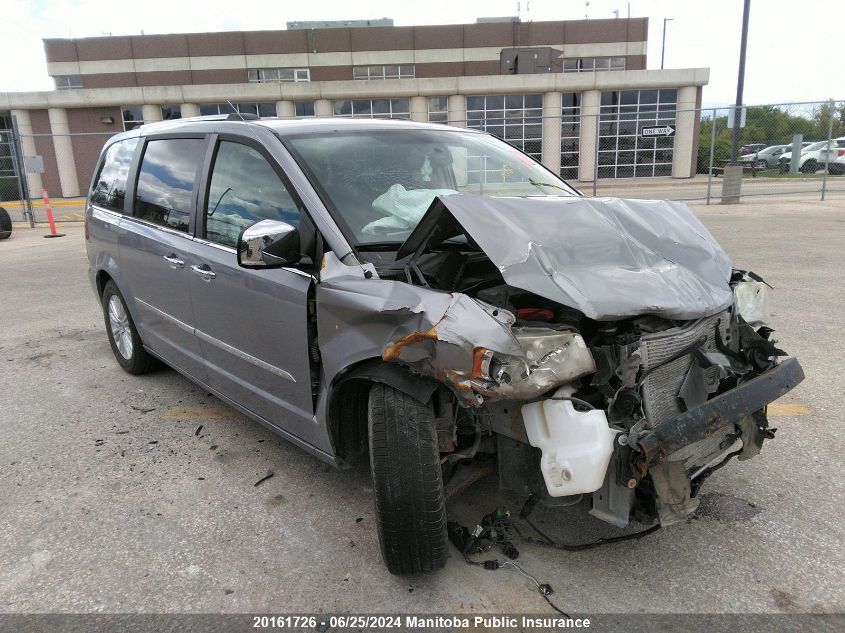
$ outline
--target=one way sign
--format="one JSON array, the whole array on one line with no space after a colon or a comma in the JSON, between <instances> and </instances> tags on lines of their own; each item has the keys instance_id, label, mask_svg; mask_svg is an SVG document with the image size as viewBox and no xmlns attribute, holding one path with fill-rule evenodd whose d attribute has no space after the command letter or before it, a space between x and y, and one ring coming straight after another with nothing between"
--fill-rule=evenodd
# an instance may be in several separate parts
<instances>
[{"instance_id":1,"label":"one way sign","mask_svg":"<svg viewBox=\"0 0 845 633\"><path fill-rule=\"evenodd\" d=\"M668 126L657 126L643 127L641 131L641 138L658 137L669 137L674 136L675 129L671 126L667 125Z\"/></svg>"}]
</instances>

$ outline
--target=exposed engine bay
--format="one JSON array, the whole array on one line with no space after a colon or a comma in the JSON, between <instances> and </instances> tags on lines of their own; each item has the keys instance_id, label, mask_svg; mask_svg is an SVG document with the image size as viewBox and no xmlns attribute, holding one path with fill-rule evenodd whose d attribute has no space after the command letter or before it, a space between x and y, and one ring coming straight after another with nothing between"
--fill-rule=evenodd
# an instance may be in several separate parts
<instances>
[{"instance_id":1,"label":"exposed engine bay","mask_svg":"<svg viewBox=\"0 0 845 633\"><path fill-rule=\"evenodd\" d=\"M497 201L455 195L436 199L399 251L365 251L364 274L331 259L324 265L323 300L333 318L332 327L367 324L367 334L380 343L382 360L402 365L417 376L438 381L434 397L439 445L446 476L455 465L487 454L497 460L501 487L533 495L549 505L583 504L593 516L622 528L632 520L669 525L688 517L698 505L696 495L705 478L733 457L752 458L776 431L768 426L765 405L795 386L804 376L796 360L778 361L784 355L764 323L769 286L756 274L734 269L714 239L683 205L667 202L570 199ZM367 300L350 299L350 294L367 293Z\"/></svg>"}]
</instances>

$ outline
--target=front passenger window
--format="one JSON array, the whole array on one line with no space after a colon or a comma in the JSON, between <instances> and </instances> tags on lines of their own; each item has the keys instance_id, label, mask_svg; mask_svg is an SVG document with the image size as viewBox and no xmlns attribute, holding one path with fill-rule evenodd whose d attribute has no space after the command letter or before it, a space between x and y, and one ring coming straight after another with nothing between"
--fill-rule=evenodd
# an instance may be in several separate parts
<instances>
[{"instance_id":1,"label":"front passenger window","mask_svg":"<svg viewBox=\"0 0 845 633\"><path fill-rule=\"evenodd\" d=\"M299 209L282 181L265 158L255 149L238 143L222 141L219 146L212 171L206 206L206 240L236 248L239 233L245 228L263 219L280 220L299 227Z\"/></svg>"}]
</instances>

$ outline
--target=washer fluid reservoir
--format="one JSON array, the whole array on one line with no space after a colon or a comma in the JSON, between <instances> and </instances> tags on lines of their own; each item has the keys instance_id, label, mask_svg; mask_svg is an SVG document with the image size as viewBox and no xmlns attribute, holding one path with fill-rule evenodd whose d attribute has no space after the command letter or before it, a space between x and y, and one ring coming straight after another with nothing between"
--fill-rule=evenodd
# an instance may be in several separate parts
<instances>
[{"instance_id":1,"label":"washer fluid reservoir","mask_svg":"<svg viewBox=\"0 0 845 633\"><path fill-rule=\"evenodd\" d=\"M610 428L604 411L596 409L584 412L576 411L571 401L547 399L522 406L522 413L529 443L542 450L541 469L549 494L556 497L595 492L602 486L612 452L616 433ZM555 392L555 397L568 397L574 392L570 386L563 386Z\"/></svg>"}]
</instances>

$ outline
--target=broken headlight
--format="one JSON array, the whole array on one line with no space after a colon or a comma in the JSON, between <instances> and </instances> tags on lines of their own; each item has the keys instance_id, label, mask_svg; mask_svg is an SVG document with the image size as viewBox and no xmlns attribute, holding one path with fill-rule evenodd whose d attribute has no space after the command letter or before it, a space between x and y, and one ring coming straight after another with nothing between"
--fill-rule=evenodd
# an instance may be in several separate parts
<instances>
[{"instance_id":1,"label":"broken headlight","mask_svg":"<svg viewBox=\"0 0 845 633\"><path fill-rule=\"evenodd\" d=\"M595 371L595 362L581 335L569 330L526 328L513 328L513 333L525 353L521 356L504 355L483 349L476 359L476 374L482 378L497 383L497 387L492 390L502 397L524 399L535 397L555 387Z\"/></svg>"}]
</instances>

